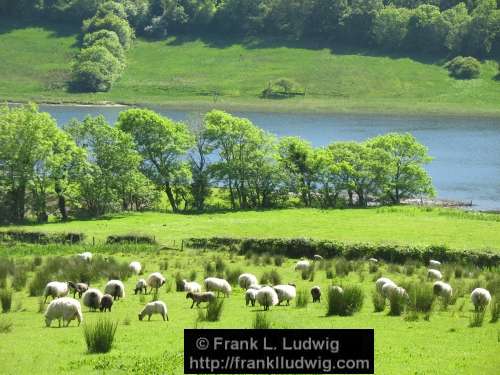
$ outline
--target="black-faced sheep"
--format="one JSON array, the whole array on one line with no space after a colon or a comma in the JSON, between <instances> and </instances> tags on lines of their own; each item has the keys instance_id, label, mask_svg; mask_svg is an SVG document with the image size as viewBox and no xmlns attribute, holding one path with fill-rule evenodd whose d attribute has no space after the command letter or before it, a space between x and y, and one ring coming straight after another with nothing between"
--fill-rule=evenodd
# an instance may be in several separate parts
<instances>
[{"instance_id":1,"label":"black-faced sheep","mask_svg":"<svg viewBox=\"0 0 500 375\"><path fill-rule=\"evenodd\" d=\"M321 302L321 290L319 286L313 286L311 289L311 294L313 302L313 303L317 302Z\"/></svg>"},{"instance_id":2,"label":"black-faced sheep","mask_svg":"<svg viewBox=\"0 0 500 375\"><path fill-rule=\"evenodd\" d=\"M82 299L83 305L87 307L92 311L93 311L97 310L100 306L100 302L103 296L103 294L98 289L94 288L90 288L83 294Z\"/></svg>"},{"instance_id":3,"label":"black-faced sheep","mask_svg":"<svg viewBox=\"0 0 500 375\"><path fill-rule=\"evenodd\" d=\"M140 279L136 284L134 291L134 294L142 294L142 293L146 294L147 292L147 284L145 280L144 279Z\"/></svg>"},{"instance_id":4,"label":"black-faced sheep","mask_svg":"<svg viewBox=\"0 0 500 375\"><path fill-rule=\"evenodd\" d=\"M111 295L115 300L126 297L125 296L125 290L123 282L119 280L109 280L106 285L104 291L105 294Z\"/></svg>"},{"instance_id":5,"label":"black-faced sheep","mask_svg":"<svg viewBox=\"0 0 500 375\"><path fill-rule=\"evenodd\" d=\"M84 292L88 290L89 286L87 283L74 283L70 281L68 281L68 285L69 287L73 292L73 298L76 298L76 294L78 293L78 298L81 298Z\"/></svg>"},{"instance_id":6,"label":"black-faced sheep","mask_svg":"<svg viewBox=\"0 0 500 375\"><path fill-rule=\"evenodd\" d=\"M110 294L106 294L101 298L99 310L102 312L106 312L107 309L110 313L113 303L113 296L110 295Z\"/></svg>"},{"instance_id":7,"label":"black-faced sheep","mask_svg":"<svg viewBox=\"0 0 500 375\"><path fill-rule=\"evenodd\" d=\"M186 296L186 299L192 299L193 302L191 306L192 309L196 303L197 308L198 306L199 308L200 303L209 303L215 300L217 298L216 297L215 293L211 292L197 293L192 292L188 292Z\"/></svg>"}]
</instances>

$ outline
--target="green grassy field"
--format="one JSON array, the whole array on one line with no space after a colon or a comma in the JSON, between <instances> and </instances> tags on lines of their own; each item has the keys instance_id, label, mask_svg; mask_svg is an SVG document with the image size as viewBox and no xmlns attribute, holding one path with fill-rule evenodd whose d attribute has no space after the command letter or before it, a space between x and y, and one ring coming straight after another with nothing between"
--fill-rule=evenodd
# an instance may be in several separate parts
<instances>
[{"instance_id":1,"label":"green grassy field","mask_svg":"<svg viewBox=\"0 0 500 375\"><path fill-rule=\"evenodd\" d=\"M183 374L183 328L251 328L256 312L263 308L245 307L243 291L235 286L231 297L225 300L220 322L197 322L198 311L190 308L190 300L186 300L185 294L170 287L175 274L180 271L187 277L192 271L196 271L196 281L202 282L206 263L215 260L216 253L191 250L179 251L155 251L146 247L122 249L118 246L113 251L114 258L123 263L138 259L144 265L146 274L160 270L167 278L167 285L160 290L159 299L165 301L168 307L170 320L164 323L159 316L153 316L151 322L137 320L137 314L145 303L151 301L151 296L134 295L132 290L138 277L133 276L125 282L126 298L116 302L111 313L90 312L83 307L84 323L92 323L105 314L118 323L114 347L109 354L87 354L81 326L72 323L69 328L57 328L57 322L53 323L53 328L45 328L43 316L39 311L39 297L28 297L26 289L14 293L11 312L0 315L0 320L13 322L12 331L0 334L1 374L86 374L90 373L109 374ZM472 286L485 284L494 274L483 271L469 277L454 279L453 268L445 268L458 299L445 310L438 301L434 303L434 310L429 320L410 321L404 316L388 316L388 308L375 314L371 300L375 279L383 274L397 282L425 280L426 267L418 264L412 275L409 271L410 266L381 265L377 271L370 272L366 262L353 263L356 270L345 276L335 275L333 280L327 279L325 269L317 268L314 281L302 280L299 273L292 271L295 260L289 259L280 266L265 263L265 258L248 258L218 252L217 256L224 260L227 269L251 272L260 277L264 271L277 270L283 283L296 282L298 290L309 289L314 285L320 285L324 291L328 285L359 285L365 293L362 310L350 317L326 316L326 298L315 304L310 301L306 308L297 308L294 302L289 306L275 306L266 315L274 328L373 328L375 332L375 368L377 374L477 374L492 375L497 373L500 365L498 354L499 323L490 323L490 313L488 309L482 328L468 327L472 308L468 295ZM0 249L9 252L17 262L32 263L32 257L16 256L16 248ZM54 254L70 254L80 250L74 247L59 248ZM103 289L105 279L92 285ZM93 248L94 252L107 254L105 249ZM168 268L160 266L168 260Z\"/></svg>"},{"instance_id":2,"label":"green grassy field","mask_svg":"<svg viewBox=\"0 0 500 375\"><path fill-rule=\"evenodd\" d=\"M138 39L128 54L126 70L109 93L77 94L65 92L64 85L69 76L72 57L78 50L77 37L79 28L54 29L50 27L29 26L2 19L0 29L0 57L2 64L0 71L0 99L14 101L101 103L157 104L179 108L193 108L204 110L214 107L231 110L302 111L364 113L378 113L500 116L498 81L493 78L497 73L497 62L489 61L483 62L481 78L469 81L459 81L450 78L442 65L443 61L424 57L388 56L368 50L350 49L311 42L297 43L269 40L251 40L170 38L162 41L149 41ZM258 97L269 81L283 77L293 79L307 89L307 97L284 100L265 100ZM221 94L214 104L213 91Z\"/></svg>"},{"instance_id":3,"label":"green grassy field","mask_svg":"<svg viewBox=\"0 0 500 375\"><path fill-rule=\"evenodd\" d=\"M493 214L475 214L456 210L438 209L423 209L412 207L392 207L394 208L335 210L300 209L235 212L193 215L188 215L152 212L121 214L98 220L72 221L64 223L56 222L44 225L10 226L9 229L21 229L52 232L82 232L87 235L86 242L92 241L93 236L97 242L103 242L108 235L134 233L155 236L157 241L161 243L193 237L251 237L264 238L285 237L289 238L298 237L339 240L353 242L378 242L429 245L444 245L458 249L489 249L500 252L500 216Z\"/></svg>"}]
</instances>

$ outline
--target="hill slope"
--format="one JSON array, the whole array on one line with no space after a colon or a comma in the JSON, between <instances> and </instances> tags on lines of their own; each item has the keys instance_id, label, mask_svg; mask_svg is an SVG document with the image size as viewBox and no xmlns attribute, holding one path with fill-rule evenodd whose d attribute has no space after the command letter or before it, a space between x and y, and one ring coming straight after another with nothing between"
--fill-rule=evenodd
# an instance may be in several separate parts
<instances>
[{"instance_id":1,"label":"hill slope","mask_svg":"<svg viewBox=\"0 0 500 375\"><path fill-rule=\"evenodd\" d=\"M315 44L276 42L269 40L238 40L172 38L160 41L137 40L129 53L125 72L109 93L76 94L65 92L64 85L69 76L72 56L78 51L77 37L79 28L53 30L47 27L25 26L2 21L0 31L0 57L3 66L0 70L0 100L31 100L55 102L108 102L161 104L179 106L216 107L273 110L305 110L329 112L358 112L468 114L500 116L500 83L494 79L497 69L496 61L483 62L481 78L469 81L458 81L450 78L439 62L423 58L413 59L408 57L384 56L371 51L319 46ZM258 97L269 81L283 77L294 79L307 89L307 97L285 100L265 100ZM216 104L213 92L219 92Z\"/></svg>"}]
</instances>

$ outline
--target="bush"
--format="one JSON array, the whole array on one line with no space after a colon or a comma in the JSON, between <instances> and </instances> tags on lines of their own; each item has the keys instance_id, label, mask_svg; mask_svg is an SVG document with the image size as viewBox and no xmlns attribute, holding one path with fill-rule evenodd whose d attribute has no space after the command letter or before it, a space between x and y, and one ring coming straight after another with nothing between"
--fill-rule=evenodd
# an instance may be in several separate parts
<instances>
[{"instance_id":1,"label":"bush","mask_svg":"<svg viewBox=\"0 0 500 375\"><path fill-rule=\"evenodd\" d=\"M105 48L116 58L123 63L125 59L124 50L121 44L117 35L113 31L107 30L101 30L96 32L85 35L83 39L83 48L86 48L94 46L100 46Z\"/></svg>"},{"instance_id":2,"label":"bush","mask_svg":"<svg viewBox=\"0 0 500 375\"><path fill-rule=\"evenodd\" d=\"M108 244L119 244L123 243L136 244L156 244L154 237L145 235L129 234L122 235L111 235L107 237L106 242Z\"/></svg>"},{"instance_id":3,"label":"bush","mask_svg":"<svg viewBox=\"0 0 500 375\"><path fill-rule=\"evenodd\" d=\"M0 303L2 307L2 313L6 313L10 311L12 306L12 290L8 289L1 289L0 292Z\"/></svg>"},{"instance_id":4,"label":"bush","mask_svg":"<svg viewBox=\"0 0 500 375\"><path fill-rule=\"evenodd\" d=\"M386 302L384 297L377 292L376 288L372 294L372 300L374 307L374 312L380 312L384 310Z\"/></svg>"},{"instance_id":5,"label":"bush","mask_svg":"<svg viewBox=\"0 0 500 375\"><path fill-rule=\"evenodd\" d=\"M271 329L272 325L272 324L268 316L265 312L257 312L255 315L252 325L253 330L254 329Z\"/></svg>"},{"instance_id":6,"label":"bush","mask_svg":"<svg viewBox=\"0 0 500 375\"><path fill-rule=\"evenodd\" d=\"M25 243L40 244L58 243L75 244L82 242L85 236L83 233L53 233L35 232L31 232L19 230L12 230L4 232L0 232L0 239L4 241L9 241Z\"/></svg>"},{"instance_id":7,"label":"bush","mask_svg":"<svg viewBox=\"0 0 500 375\"><path fill-rule=\"evenodd\" d=\"M223 311L224 299L216 299L216 300L209 302L206 310L202 309L198 309L198 320L203 321L207 321L212 322L219 321L221 317Z\"/></svg>"},{"instance_id":8,"label":"bush","mask_svg":"<svg viewBox=\"0 0 500 375\"><path fill-rule=\"evenodd\" d=\"M360 311L362 307L364 298L364 294L362 289L358 286L348 286L343 289L343 293L336 288L329 288L328 292L327 301L327 316L333 315L348 316L352 315L356 312Z\"/></svg>"},{"instance_id":9,"label":"bush","mask_svg":"<svg viewBox=\"0 0 500 375\"><path fill-rule=\"evenodd\" d=\"M299 95L304 96L306 92L301 88L299 84L294 81L286 78L282 78L277 80L269 82L267 87L263 90L261 94L263 98L285 98Z\"/></svg>"},{"instance_id":10,"label":"bush","mask_svg":"<svg viewBox=\"0 0 500 375\"><path fill-rule=\"evenodd\" d=\"M128 22L114 14L108 14L101 18L97 15L90 19L83 22L83 26L82 30L83 34L93 33L97 31L104 30L108 30L114 32L118 37L121 44L126 51L129 47L130 48L134 34Z\"/></svg>"},{"instance_id":11,"label":"bush","mask_svg":"<svg viewBox=\"0 0 500 375\"><path fill-rule=\"evenodd\" d=\"M307 307L309 300L309 291L306 289L300 289L297 294L296 301L296 307L301 308Z\"/></svg>"},{"instance_id":12,"label":"bush","mask_svg":"<svg viewBox=\"0 0 500 375\"><path fill-rule=\"evenodd\" d=\"M85 323L83 327L84 336L87 347L88 353L106 353L110 351L112 347L117 329L118 323L108 318L100 318L94 323Z\"/></svg>"},{"instance_id":13,"label":"bush","mask_svg":"<svg viewBox=\"0 0 500 375\"><path fill-rule=\"evenodd\" d=\"M448 62L445 66L448 70L450 75L451 76L458 79L471 79L479 77L480 71L481 66L479 61L473 57L466 57L458 56Z\"/></svg>"}]
</instances>

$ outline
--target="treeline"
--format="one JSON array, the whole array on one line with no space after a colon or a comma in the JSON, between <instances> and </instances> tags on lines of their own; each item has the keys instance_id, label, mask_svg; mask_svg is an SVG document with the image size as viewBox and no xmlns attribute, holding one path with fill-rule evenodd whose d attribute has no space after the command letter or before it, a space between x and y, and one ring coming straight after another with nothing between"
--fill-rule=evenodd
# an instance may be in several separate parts
<instances>
[{"instance_id":1,"label":"treeline","mask_svg":"<svg viewBox=\"0 0 500 375\"><path fill-rule=\"evenodd\" d=\"M73 120L60 129L48 113L40 113L34 104L21 107L0 107L0 222L20 222L29 216L43 223L52 214L66 220L69 214L95 217L116 211L156 209L165 197L173 211L203 211L211 208L215 201L223 201L231 209L257 209L294 206L330 208L353 206L365 207L371 202L394 205L406 198L434 195L431 179L422 166L431 160L425 147L417 142L412 135L392 133L360 142L335 142L326 147L314 148L307 142L297 137L277 138L254 125L248 120L215 110L187 123L178 123L147 109L129 109L120 113L117 123L112 126L102 116L88 117L82 121Z\"/></svg>"},{"instance_id":2,"label":"treeline","mask_svg":"<svg viewBox=\"0 0 500 375\"><path fill-rule=\"evenodd\" d=\"M56 21L81 22L94 16L100 7L112 7L116 13L123 14L138 35L162 38L169 34L210 32L222 35L270 35L296 39L312 37L354 45L369 46L375 45L386 50L438 53L447 53L453 56L464 55L487 57L500 50L500 18L499 1L495 0L276 0L59 0L0 0L0 13L5 14L47 18Z\"/></svg>"}]
</instances>

